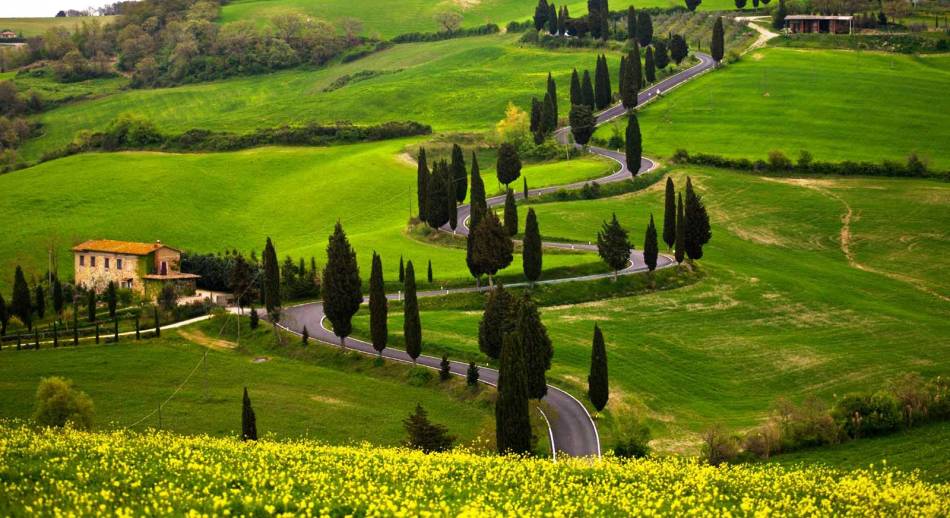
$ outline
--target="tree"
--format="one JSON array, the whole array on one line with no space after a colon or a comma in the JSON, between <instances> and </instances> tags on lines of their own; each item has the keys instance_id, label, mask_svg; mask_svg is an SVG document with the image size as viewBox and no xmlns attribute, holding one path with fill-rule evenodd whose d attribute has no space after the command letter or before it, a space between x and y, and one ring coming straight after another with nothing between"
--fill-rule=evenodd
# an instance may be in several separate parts
<instances>
[{"instance_id":1,"label":"tree","mask_svg":"<svg viewBox=\"0 0 950 518\"><path fill-rule=\"evenodd\" d=\"M406 352L415 364L418 357L421 353L422 339L421 323L417 298L415 277L413 263L409 260L406 269L406 277L404 287L405 294L404 299L404 339Z\"/></svg>"},{"instance_id":2,"label":"tree","mask_svg":"<svg viewBox=\"0 0 950 518\"><path fill-rule=\"evenodd\" d=\"M402 256L400 256L399 269L398 273L399 281L400 282L404 282L405 276L405 272L404 261Z\"/></svg>"},{"instance_id":3,"label":"tree","mask_svg":"<svg viewBox=\"0 0 950 518\"><path fill-rule=\"evenodd\" d=\"M637 38L641 47L645 47L652 42L653 34L653 26L651 16L648 11L642 10L638 12Z\"/></svg>"},{"instance_id":4,"label":"tree","mask_svg":"<svg viewBox=\"0 0 950 518\"><path fill-rule=\"evenodd\" d=\"M509 236L515 236L518 232L518 218L517 207L513 191L509 188L506 195L504 210L504 227Z\"/></svg>"},{"instance_id":5,"label":"tree","mask_svg":"<svg viewBox=\"0 0 950 518\"><path fill-rule=\"evenodd\" d=\"M774 29L779 30L784 28L785 23L785 19L788 13L785 4L784 0L780 0L777 8L773 11L772 16L772 25Z\"/></svg>"},{"instance_id":6,"label":"tree","mask_svg":"<svg viewBox=\"0 0 950 518\"><path fill-rule=\"evenodd\" d=\"M678 196L676 227L674 249L674 253L677 263L682 263L685 256L685 245L686 223L682 196L682 192Z\"/></svg>"},{"instance_id":7,"label":"tree","mask_svg":"<svg viewBox=\"0 0 950 518\"><path fill-rule=\"evenodd\" d=\"M712 40L710 48L711 50L711 57L716 61L717 65L721 62L724 56L724 32L722 18L720 15L715 22L712 33Z\"/></svg>"},{"instance_id":8,"label":"tree","mask_svg":"<svg viewBox=\"0 0 950 518\"><path fill-rule=\"evenodd\" d=\"M73 381L56 376L42 379L37 390L33 419L39 426L61 428L69 424L79 430L91 430L95 411L92 399L85 393L74 388Z\"/></svg>"},{"instance_id":9,"label":"tree","mask_svg":"<svg viewBox=\"0 0 950 518\"><path fill-rule=\"evenodd\" d=\"M665 191L663 240L667 245L668 249L672 249L675 242L676 234L676 211L675 190L672 178L668 176L666 182Z\"/></svg>"},{"instance_id":10,"label":"tree","mask_svg":"<svg viewBox=\"0 0 950 518\"><path fill-rule=\"evenodd\" d=\"M557 91L556 83L553 78L550 72L549 72L546 85L547 89L547 93L551 98L553 106L552 117L553 123L551 127L552 131L557 128L557 122L559 117Z\"/></svg>"},{"instance_id":11,"label":"tree","mask_svg":"<svg viewBox=\"0 0 950 518\"><path fill-rule=\"evenodd\" d=\"M455 201L460 203L465 200L467 192L467 174L463 151L461 147L457 144L453 144L451 163L451 169L455 193Z\"/></svg>"},{"instance_id":12,"label":"tree","mask_svg":"<svg viewBox=\"0 0 950 518\"><path fill-rule=\"evenodd\" d=\"M114 319L116 315L116 312L118 300L117 291L117 287L114 281L110 281L107 286L105 297L110 318Z\"/></svg>"},{"instance_id":13,"label":"tree","mask_svg":"<svg viewBox=\"0 0 950 518\"><path fill-rule=\"evenodd\" d=\"M540 118L540 128L543 135L547 135L556 130L558 120L556 102L550 93L546 93L541 107Z\"/></svg>"},{"instance_id":14,"label":"tree","mask_svg":"<svg viewBox=\"0 0 950 518\"><path fill-rule=\"evenodd\" d=\"M522 176L523 182L523 199L526 200L529 198L529 191L526 177Z\"/></svg>"},{"instance_id":15,"label":"tree","mask_svg":"<svg viewBox=\"0 0 950 518\"><path fill-rule=\"evenodd\" d=\"M18 265L15 270L15 275L12 299L11 302L11 313L19 319L23 325L27 326L27 330L32 330L32 318L33 310L30 291L21 267Z\"/></svg>"},{"instance_id":16,"label":"tree","mask_svg":"<svg viewBox=\"0 0 950 518\"><path fill-rule=\"evenodd\" d=\"M530 451L532 437L528 402L527 385L525 377L525 364L523 350L512 333L507 333L504 338L499 365L498 386L498 394L495 407L496 419L496 443L498 454L524 454Z\"/></svg>"},{"instance_id":17,"label":"tree","mask_svg":"<svg viewBox=\"0 0 950 518\"><path fill-rule=\"evenodd\" d=\"M506 186L515 180L520 177L522 165L517 149L512 143L504 142L499 146L498 155L496 163L496 172L498 181Z\"/></svg>"},{"instance_id":18,"label":"tree","mask_svg":"<svg viewBox=\"0 0 950 518\"><path fill-rule=\"evenodd\" d=\"M434 163L433 170L428 183L428 192L426 204L427 222L431 228L437 229L448 223L452 215L448 206L455 207L454 191L451 185L451 172L445 159ZM447 195L451 193L451 198Z\"/></svg>"},{"instance_id":19,"label":"tree","mask_svg":"<svg viewBox=\"0 0 950 518\"><path fill-rule=\"evenodd\" d=\"M479 370L477 366L474 361L470 361L466 375L466 381L468 386L473 387L477 385L479 378Z\"/></svg>"},{"instance_id":20,"label":"tree","mask_svg":"<svg viewBox=\"0 0 950 518\"><path fill-rule=\"evenodd\" d=\"M627 57L623 54L620 59L619 69L618 76L618 93L620 96L622 103L623 101L623 96L626 89L626 65Z\"/></svg>"},{"instance_id":21,"label":"tree","mask_svg":"<svg viewBox=\"0 0 950 518\"><path fill-rule=\"evenodd\" d=\"M612 91L607 60L605 55L600 55L597 60L597 65L595 71L595 81L594 90L596 107L600 110L605 109L610 106L612 99Z\"/></svg>"},{"instance_id":22,"label":"tree","mask_svg":"<svg viewBox=\"0 0 950 518\"><path fill-rule=\"evenodd\" d=\"M5 300L0 293L0 337L5 336L10 316L6 304Z\"/></svg>"},{"instance_id":23,"label":"tree","mask_svg":"<svg viewBox=\"0 0 950 518\"><path fill-rule=\"evenodd\" d=\"M670 60L667 48L667 42L663 40L656 40L653 45L653 56L656 69L661 70L668 66Z\"/></svg>"},{"instance_id":24,"label":"tree","mask_svg":"<svg viewBox=\"0 0 950 518\"><path fill-rule=\"evenodd\" d=\"M535 31L539 31L544 28L547 22L549 10L546 0L539 0L534 13L533 19Z\"/></svg>"},{"instance_id":25,"label":"tree","mask_svg":"<svg viewBox=\"0 0 950 518\"><path fill-rule=\"evenodd\" d=\"M574 139L577 143L586 146L596 128L596 119L590 107L586 105L576 105L571 108L569 117L569 121Z\"/></svg>"},{"instance_id":26,"label":"tree","mask_svg":"<svg viewBox=\"0 0 950 518\"><path fill-rule=\"evenodd\" d=\"M303 331L301 337L301 344L305 346L309 344L309 332L307 326L304 326Z\"/></svg>"},{"instance_id":27,"label":"tree","mask_svg":"<svg viewBox=\"0 0 950 518\"><path fill-rule=\"evenodd\" d=\"M690 260L697 260L703 257L703 247L711 238L711 231L708 214L700 196L694 190L691 183L691 179L687 176L685 208L685 236L684 249Z\"/></svg>"},{"instance_id":28,"label":"tree","mask_svg":"<svg viewBox=\"0 0 950 518\"><path fill-rule=\"evenodd\" d=\"M756 13L760 2L760 0L752 0L753 8L754 6L754 10Z\"/></svg>"},{"instance_id":29,"label":"tree","mask_svg":"<svg viewBox=\"0 0 950 518\"><path fill-rule=\"evenodd\" d=\"M618 271L624 269L628 264L632 247L628 239L628 232L620 225L614 213L611 221L603 223L602 230L598 232L597 239L598 253L605 262L614 272L613 280L617 279Z\"/></svg>"},{"instance_id":30,"label":"tree","mask_svg":"<svg viewBox=\"0 0 950 518\"><path fill-rule=\"evenodd\" d=\"M378 353L380 357L387 344L388 338L388 326L387 322L388 312L388 302L386 298L381 258L374 250L371 269L369 301L370 317L370 328L371 340L374 348Z\"/></svg>"},{"instance_id":31,"label":"tree","mask_svg":"<svg viewBox=\"0 0 950 518\"><path fill-rule=\"evenodd\" d=\"M623 82L623 89L621 92L621 98L623 106L629 111L638 105L638 95L641 85L641 79L642 75L639 51L639 47L636 41L634 41L625 61L625 78Z\"/></svg>"},{"instance_id":32,"label":"tree","mask_svg":"<svg viewBox=\"0 0 950 518\"><path fill-rule=\"evenodd\" d=\"M270 238L271 237L267 237L265 246L262 257L264 268L264 279L263 284L264 298L264 302L267 313L273 318L279 316L281 304L280 289L280 271L275 248Z\"/></svg>"},{"instance_id":33,"label":"tree","mask_svg":"<svg viewBox=\"0 0 950 518\"><path fill-rule=\"evenodd\" d=\"M747 4L747 0L735 0L735 5L738 10L742 10Z\"/></svg>"},{"instance_id":34,"label":"tree","mask_svg":"<svg viewBox=\"0 0 950 518\"><path fill-rule=\"evenodd\" d=\"M94 290L90 289L87 296L87 317L89 322L96 322L96 294Z\"/></svg>"},{"instance_id":35,"label":"tree","mask_svg":"<svg viewBox=\"0 0 950 518\"><path fill-rule=\"evenodd\" d=\"M242 410L242 433L241 437L242 441L257 440L258 436L257 434L256 419L255 413L252 407L247 388L244 387Z\"/></svg>"},{"instance_id":36,"label":"tree","mask_svg":"<svg viewBox=\"0 0 950 518\"><path fill-rule=\"evenodd\" d=\"M427 277L427 282L431 284L433 281L433 275L432 264L431 260L428 260Z\"/></svg>"},{"instance_id":37,"label":"tree","mask_svg":"<svg viewBox=\"0 0 950 518\"><path fill-rule=\"evenodd\" d=\"M570 86L570 95L571 105L583 104L583 96L579 77L576 68L572 72Z\"/></svg>"},{"instance_id":38,"label":"tree","mask_svg":"<svg viewBox=\"0 0 950 518\"><path fill-rule=\"evenodd\" d=\"M542 241L535 212L533 208L529 208L526 219L523 242L523 269L525 276L529 281L533 285L540 277L542 269L542 262L543 254Z\"/></svg>"},{"instance_id":39,"label":"tree","mask_svg":"<svg viewBox=\"0 0 950 518\"><path fill-rule=\"evenodd\" d=\"M541 399L546 395L547 391L545 372L550 369L553 356L553 348L537 309L529 294L525 293L518 303L515 316L514 333L520 344L525 358L525 370L526 386L528 397L534 399Z\"/></svg>"},{"instance_id":40,"label":"tree","mask_svg":"<svg viewBox=\"0 0 950 518\"><path fill-rule=\"evenodd\" d=\"M654 271L656 269L658 256L659 255L657 231L654 222L653 214L651 214L650 219L645 236L643 252L644 260L650 272Z\"/></svg>"},{"instance_id":41,"label":"tree","mask_svg":"<svg viewBox=\"0 0 950 518\"><path fill-rule=\"evenodd\" d=\"M687 7L689 11L694 12L695 12L696 8L702 3L702 0L685 0L686 7Z\"/></svg>"},{"instance_id":42,"label":"tree","mask_svg":"<svg viewBox=\"0 0 950 518\"><path fill-rule=\"evenodd\" d=\"M240 309L252 303L256 296L252 291L254 281L250 265L242 255L238 254L234 259L232 263L229 278L230 287L235 301Z\"/></svg>"},{"instance_id":43,"label":"tree","mask_svg":"<svg viewBox=\"0 0 950 518\"><path fill-rule=\"evenodd\" d=\"M252 307L249 318L249 324L251 329L257 329L259 322L259 316L256 309Z\"/></svg>"},{"instance_id":44,"label":"tree","mask_svg":"<svg viewBox=\"0 0 950 518\"><path fill-rule=\"evenodd\" d=\"M562 35L567 35L567 22L569 18L568 10L567 6L562 6L558 13L558 24L557 22L558 29L558 33Z\"/></svg>"},{"instance_id":45,"label":"tree","mask_svg":"<svg viewBox=\"0 0 950 518\"><path fill-rule=\"evenodd\" d=\"M363 301L361 290L361 282L356 255L349 242L340 222L337 221L333 234L329 237L327 249L327 261L324 268L322 278L323 300L324 313L332 326L334 334L340 338L341 346L345 347L345 339L352 330L351 319L358 310Z\"/></svg>"},{"instance_id":46,"label":"tree","mask_svg":"<svg viewBox=\"0 0 950 518\"><path fill-rule=\"evenodd\" d=\"M462 20L462 14L454 11L447 11L449 10L435 13L434 19L441 28L441 32L452 33L456 31L460 28Z\"/></svg>"},{"instance_id":47,"label":"tree","mask_svg":"<svg viewBox=\"0 0 950 518\"><path fill-rule=\"evenodd\" d=\"M539 144L543 141L544 135L542 131L542 103L538 101L536 97L533 97L531 102L530 123L529 129L534 137L535 144Z\"/></svg>"},{"instance_id":48,"label":"tree","mask_svg":"<svg viewBox=\"0 0 950 518\"><path fill-rule=\"evenodd\" d=\"M497 271L510 265L513 259L513 244L509 235L493 211L488 211L471 234L472 246L472 262L476 270L489 276L489 286L493 285L493 276Z\"/></svg>"},{"instance_id":49,"label":"tree","mask_svg":"<svg viewBox=\"0 0 950 518\"><path fill-rule=\"evenodd\" d=\"M420 450L426 453L447 451L451 448L455 440L454 436L449 435L447 427L430 422L425 411L421 405L417 403L414 413L410 414L403 422L404 427L408 436L406 443L407 447Z\"/></svg>"},{"instance_id":50,"label":"tree","mask_svg":"<svg viewBox=\"0 0 950 518\"><path fill-rule=\"evenodd\" d=\"M417 165L417 194L418 212L420 220L427 221L427 208L428 186L430 179L430 174L427 162L426 152L424 148L420 147L418 152Z\"/></svg>"},{"instance_id":51,"label":"tree","mask_svg":"<svg viewBox=\"0 0 950 518\"><path fill-rule=\"evenodd\" d=\"M470 206L471 206L470 215L470 228L474 228L478 223L483 214L487 209L486 195L484 183L480 175L480 170L474 150L472 154L471 181Z\"/></svg>"},{"instance_id":52,"label":"tree","mask_svg":"<svg viewBox=\"0 0 950 518\"><path fill-rule=\"evenodd\" d=\"M441 381L448 381L451 377L451 364L448 359L447 355L444 354L440 363L440 370L439 372Z\"/></svg>"},{"instance_id":53,"label":"tree","mask_svg":"<svg viewBox=\"0 0 950 518\"><path fill-rule=\"evenodd\" d=\"M581 94L582 104L587 106L593 109L595 105L595 100L594 91L590 76L589 71L585 69L583 76L581 90Z\"/></svg>"},{"instance_id":54,"label":"tree","mask_svg":"<svg viewBox=\"0 0 950 518\"><path fill-rule=\"evenodd\" d=\"M688 46L685 39L681 35L677 34L672 36L670 43L670 55L674 62L678 65L685 59L688 54Z\"/></svg>"},{"instance_id":55,"label":"tree","mask_svg":"<svg viewBox=\"0 0 950 518\"><path fill-rule=\"evenodd\" d=\"M637 35L637 15L635 7L631 4L628 8L626 19L627 27L627 36L628 40L632 40L636 39Z\"/></svg>"},{"instance_id":56,"label":"tree","mask_svg":"<svg viewBox=\"0 0 950 518\"><path fill-rule=\"evenodd\" d=\"M52 295L53 299L53 306L56 316L61 318L65 305L65 300L62 283L57 277L53 279Z\"/></svg>"},{"instance_id":57,"label":"tree","mask_svg":"<svg viewBox=\"0 0 950 518\"><path fill-rule=\"evenodd\" d=\"M628 169L633 177L637 176L641 165L642 147L642 138L637 116L635 112L630 112L628 116L625 138L625 157Z\"/></svg>"},{"instance_id":58,"label":"tree","mask_svg":"<svg viewBox=\"0 0 950 518\"><path fill-rule=\"evenodd\" d=\"M448 225L453 232L456 230L458 222L458 206L456 200L456 194L454 185L452 183L453 180L451 171L450 169L445 177L449 180L446 184L447 191L444 199L446 204L446 212L448 213L449 217Z\"/></svg>"},{"instance_id":59,"label":"tree","mask_svg":"<svg viewBox=\"0 0 950 518\"><path fill-rule=\"evenodd\" d=\"M479 323L479 348L481 352L490 358L495 359L499 358L505 334L512 330L512 322L511 318L514 302L512 296L505 290L503 285L499 284L495 289L489 291L486 297L485 307L482 318Z\"/></svg>"},{"instance_id":60,"label":"tree","mask_svg":"<svg viewBox=\"0 0 950 518\"><path fill-rule=\"evenodd\" d=\"M41 284L36 284L34 291L35 294L34 309L37 315L40 319L44 318L45 314L46 305L45 296L45 292Z\"/></svg>"},{"instance_id":61,"label":"tree","mask_svg":"<svg viewBox=\"0 0 950 518\"><path fill-rule=\"evenodd\" d=\"M597 411L602 411L606 405L609 397L608 372L607 369L607 359L603 335L599 327L595 323L591 360L590 373L588 377L588 396L591 402Z\"/></svg>"},{"instance_id":62,"label":"tree","mask_svg":"<svg viewBox=\"0 0 950 518\"><path fill-rule=\"evenodd\" d=\"M656 80L656 70L654 60L654 56L653 47L647 47L646 50L644 63L646 83L653 84Z\"/></svg>"}]
</instances>

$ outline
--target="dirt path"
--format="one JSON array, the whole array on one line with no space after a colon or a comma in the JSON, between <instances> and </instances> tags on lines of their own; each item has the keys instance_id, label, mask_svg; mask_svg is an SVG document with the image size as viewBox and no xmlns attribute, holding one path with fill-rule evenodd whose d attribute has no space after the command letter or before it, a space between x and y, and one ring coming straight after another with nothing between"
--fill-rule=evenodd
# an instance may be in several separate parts
<instances>
[{"instance_id":1,"label":"dirt path","mask_svg":"<svg viewBox=\"0 0 950 518\"><path fill-rule=\"evenodd\" d=\"M765 46L768 41L779 36L780 35L754 22L757 21L769 21L771 17L765 16L754 16L750 17L738 17L734 20L739 23L746 22L747 26L759 33L759 38L742 53L744 54L762 47Z\"/></svg>"},{"instance_id":2,"label":"dirt path","mask_svg":"<svg viewBox=\"0 0 950 518\"><path fill-rule=\"evenodd\" d=\"M224 340L209 337L199 330L190 330L182 329L178 332L183 338L202 346L217 350L232 350L236 348L236 344L232 342Z\"/></svg>"}]
</instances>

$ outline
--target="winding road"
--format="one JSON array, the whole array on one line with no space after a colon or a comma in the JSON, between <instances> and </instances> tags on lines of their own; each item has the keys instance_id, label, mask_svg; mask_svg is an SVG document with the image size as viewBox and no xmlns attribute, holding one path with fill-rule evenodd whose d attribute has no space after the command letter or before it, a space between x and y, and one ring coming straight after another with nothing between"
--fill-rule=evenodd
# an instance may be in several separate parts
<instances>
[{"instance_id":1,"label":"winding road","mask_svg":"<svg viewBox=\"0 0 950 518\"><path fill-rule=\"evenodd\" d=\"M541 412L548 425L554 455L585 456L601 456L601 447L596 425L584 405L566 391L550 385L544 399L548 413ZM280 325L288 330L300 334L305 326L312 338L333 345L339 344L339 339L326 327L322 301L284 308ZM699 63L662 81L639 94L637 103L641 105L674 87L713 68L716 64L707 54L696 52ZM601 184L624 180L630 177L624 153L590 146L589 152L615 160L621 166L618 170L596 181ZM647 270L641 252L631 250L630 265L620 273L625 275ZM597 124L601 125L627 113L618 103L597 115ZM569 278L542 280L537 284L551 284L608 278L612 272ZM418 292L418 297L426 297L486 290L487 287L471 287L448 290ZM348 348L373 356L377 354L370 343L349 337L346 342ZM587 181L570 184L529 190L529 197L562 189L574 189L582 187ZM383 351L383 358L411 364L411 359L404 351L388 348ZM497 383L498 372L488 367L479 366L480 381L493 386ZM470 213L470 205L459 206L459 219L462 223L457 231L466 236L469 231L467 224ZM545 247L596 251L596 246L545 242ZM441 358L422 355L416 360L419 365L439 370ZM651 170L657 165L645 156L641 159L636 175ZM468 364L460 362L451 362L451 372L462 377L466 375ZM569 143L570 127L564 127L555 132L555 139L564 144ZM674 260L662 254L658 259L658 268L671 266ZM486 200L490 207L504 204L505 197L501 195ZM398 299L398 294L389 294L388 299ZM522 284L509 284L510 288Z\"/></svg>"}]
</instances>

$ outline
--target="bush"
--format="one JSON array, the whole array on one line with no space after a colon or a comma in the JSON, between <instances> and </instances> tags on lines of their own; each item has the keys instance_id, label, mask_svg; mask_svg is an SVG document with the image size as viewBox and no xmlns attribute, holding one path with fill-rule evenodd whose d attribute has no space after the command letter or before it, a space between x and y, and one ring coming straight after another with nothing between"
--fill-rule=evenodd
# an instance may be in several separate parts
<instances>
[{"instance_id":1,"label":"bush","mask_svg":"<svg viewBox=\"0 0 950 518\"><path fill-rule=\"evenodd\" d=\"M62 428L68 424L78 429L85 430L91 429L94 415L94 408L92 400L86 393L76 390L70 380L59 377L42 378L37 390L35 410L33 416L34 421L41 426Z\"/></svg>"},{"instance_id":2,"label":"bush","mask_svg":"<svg viewBox=\"0 0 950 518\"><path fill-rule=\"evenodd\" d=\"M685 150L679 149L672 156L672 162L679 164L691 164L759 172L769 170L773 171L788 170L795 172L826 175L904 177L950 179L950 172L941 172L929 170L925 161L915 154L911 154L904 163L891 160L885 160L879 164L864 162L845 161L836 163L813 161L810 153L802 150L798 164L794 164L778 150L769 153L769 161L759 160L751 161L745 158L738 159L703 153L690 154Z\"/></svg>"},{"instance_id":3,"label":"bush","mask_svg":"<svg viewBox=\"0 0 950 518\"><path fill-rule=\"evenodd\" d=\"M452 31L428 32L429 33L415 32L398 35L390 40L394 43L427 42L439 41L449 39L464 37L494 34L500 32L499 26L493 23L490 23L479 26L470 28L465 28Z\"/></svg>"},{"instance_id":4,"label":"bush","mask_svg":"<svg viewBox=\"0 0 950 518\"><path fill-rule=\"evenodd\" d=\"M844 432L851 438L868 437L885 434L897 430L901 423L901 415L896 398L891 394L881 392L871 395L850 395L845 397L835 405L833 415Z\"/></svg>"},{"instance_id":5,"label":"bush","mask_svg":"<svg viewBox=\"0 0 950 518\"><path fill-rule=\"evenodd\" d=\"M739 453L739 442L736 437L727 433L721 425L716 425L708 429L703 434L703 444L701 452L701 458L706 462L714 466L734 461Z\"/></svg>"},{"instance_id":6,"label":"bush","mask_svg":"<svg viewBox=\"0 0 950 518\"><path fill-rule=\"evenodd\" d=\"M768 153L768 158L769 168L774 171L784 171L792 169L792 161L779 150L773 150Z\"/></svg>"},{"instance_id":7,"label":"bush","mask_svg":"<svg viewBox=\"0 0 950 518\"><path fill-rule=\"evenodd\" d=\"M451 448L455 440L454 436L448 434L447 428L443 425L435 424L428 420L426 411L418 403L414 412L404 420L403 424L408 436L406 443L407 447L421 450L426 453L446 451Z\"/></svg>"},{"instance_id":8,"label":"bush","mask_svg":"<svg viewBox=\"0 0 950 518\"><path fill-rule=\"evenodd\" d=\"M644 425L638 423L635 427L633 431L620 438L613 450L615 456L623 458L643 458L648 456L650 452L649 442L651 438L651 434L648 428Z\"/></svg>"},{"instance_id":9,"label":"bush","mask_svg":"<svg viewBox=\"0 0 950 518\"><path fill-rule=\"evenodd\" d=\"M414 367L409 372L407 381L409 385L419 387L427 385L432 381L433 375L430 369L422 367Z\"/></svg>"}]
</instances>

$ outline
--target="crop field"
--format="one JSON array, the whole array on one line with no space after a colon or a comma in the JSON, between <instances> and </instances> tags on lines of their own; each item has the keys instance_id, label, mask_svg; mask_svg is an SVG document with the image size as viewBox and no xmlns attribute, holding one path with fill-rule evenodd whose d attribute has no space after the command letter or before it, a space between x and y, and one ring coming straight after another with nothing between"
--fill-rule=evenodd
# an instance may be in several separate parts
<instances>
[{"instance_id":1,"label":"crop field","mask_svg":"<svg viewBox=\"0 0 950 518\"><path fill-rule=\"evenodd\" d=\"M646 153L668 157L677 149L751 159L764 159L770 150L780 150L795 160L801 150L809 150L816 160L838 162L846 160L879 162L885 158L902 162L913 151L928 159L933 167L944 170L950 169L950 125L946 124L943 114L950 111L950 100L943 93L950 89L950 58L947 54L922 56L864 52L805 50L776 48L756 51L734 64L675 89L661 100L642 109L640 119ZM609 139L611 128L604 125L597 135Z\"/></svg>"},{"instance_id":2,"label":"crop field","mask_svg":"<svg viewBox=\"0 0 950 518\"><path fill-rule=\"evenodd\" d=\"M387 280L396 281L399 256L415 261L421 280L426 262L431 259L436 278L430 288L449 282L469 282L464 246L452 248L408 235L409 203L416 207L416 169L402 153L409 140L322 148L260 148L232 153L200 154L171 154L136 152L112 154L84 154L50 162L0 177L0 217L10 225L0 241L0 270L12 272L18 263L30 274L42 275L46 267L48 244L58 250L61 273L70 278L72 269L69 247L84 240L104 237L144 241L159 239L188 251L213 252L235 249L261 252L268 235L274 240L279 256L314 257L323 265L327 240L338 218L343 224L363 266L363 280L367 282L373 249L382 255ZM575 160L525 167L525 175L534 187L598 177L617 166L599 159L581 158ZM548 257L546 268L584 267L600 269L600 261L595 254L561 254ZM521 259L518 255L506 273L521 280ZM497 185L490 167L482 170L487 188ZM0 288L7 294L13 275L0 279Z\"/></svg>"},{"instance_id":3,"label":"crop field","mask_svg":"<svg viewBox=\"0 0 950 518\"><path fill-rule=\"evenodd\" d=\"M688 173L709 206L714 236L698 266L704 277L679 289L577 303L551 303L541 312L556 351L548 379L580 396L585 394L593 324L601 326L607 342L612 398L599 418L602 438L625 428L634 416L650 424L661 450L693 451L698 431L718 421L735 430L756 425L779 396L833 398L855 390L876 390L901 373L916 372L928 377L947 373L950 283L945 275L945 255L950 249L950 186L936 181L876 179L811 179L767 178L721 170L688 169L671 174L681 189ZM602 221L615 212L639 249L650 212L662 229L663 182L646 191L608 199L534 205L545 240L592 241ZM424 350L478 358L477 333L482 303L473 297L469 305L432 302L422 314ZM584 285L591 292L609 292L610 280ZM356 333L368 337L368 319L359 315ZM399 315L389 329L401 329Z\"/></svg>"}]
</instances>

